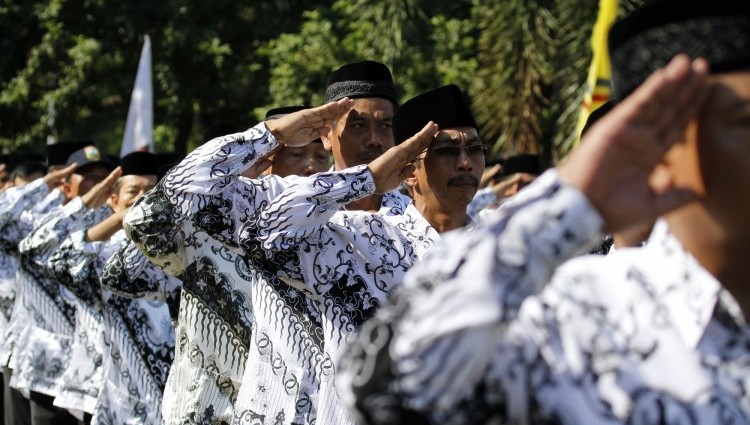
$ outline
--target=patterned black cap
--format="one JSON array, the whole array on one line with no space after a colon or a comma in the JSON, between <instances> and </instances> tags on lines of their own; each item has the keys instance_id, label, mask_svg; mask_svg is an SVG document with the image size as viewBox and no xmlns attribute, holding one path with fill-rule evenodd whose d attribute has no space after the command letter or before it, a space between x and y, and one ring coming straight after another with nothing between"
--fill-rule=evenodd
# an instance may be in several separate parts
<instances>
[{"instance_id":1,"label":"patterned black cap","mask_svg":"<svg viewBox=\"0 0 750 425\"><path fill-rule=\"evenodd\" d=\"M383 98L389 100L396 106L396 93L391 73L387 66L381 63L373 61L363 61L344 65L332 73L328 80L325 95L325 103L339 100L345 97L354 98Z\"/></svg>"},{"instance_id":2,"label":"patterned black cap","mask_svg":"<svg viewBox=\"0 0 750 425\"><path fill-rule=\"evenodd\" d=\"M100 165L112 170L116 168L116 164L104 154L95 146L89 145L72 153L68 158L65 165L70 165L77 162L76 172L81 172L87 168L97 165Z\"/></svg>"},{"instance_id":3,"label":"patterned black cap","mask_svg":"<svg viewBox=\"0 0 750 425\"><path fill-rule=\"evenodd\" d=\"M654 0L613 25L609 34L609 49L611 58L613 91L615 98L621 100L633 91L655 70L666 65L675 55L683 53L692 58L703 57L709 62L712 74L750 68L750 2L743 0Z\"/></svg>"},{"instance_id":4,"label":"patterned black cap","mask_svg":"<svg viewBox=\"0 0 750 425\"><path fill-rule=\"evenodd\" d=\"M478 130L478 127L460 89L455 85L448 85L421 94L409 100L399 107L394 117L394 133L395 143L398 144L413 136L419 131L430 121L437 123L440 129L444 129L456 127L472 127Z\"/></svg>"}]
</instances>

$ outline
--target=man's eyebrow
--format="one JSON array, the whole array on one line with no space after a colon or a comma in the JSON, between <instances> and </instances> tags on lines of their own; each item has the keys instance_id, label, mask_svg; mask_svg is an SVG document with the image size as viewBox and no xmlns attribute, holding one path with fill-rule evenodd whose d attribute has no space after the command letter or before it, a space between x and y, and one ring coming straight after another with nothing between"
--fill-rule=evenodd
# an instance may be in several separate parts
<instances>
[{"instance_id":1,"label":"man's eyebrow","mask_svg":"<svg viewBox=\"0 0 750 425\"><path fill-rule=\"evenodd\" d=\"M367 119L361 115L357 114L349 114L349 115L347 118L347 122L354 121L364 121Z\"/></svg>"},{"instance_id":2,"label":"man's eyebrow","mask_svg":"<svg viewBox=\"0 0 750 425\"><path fill-rule=\"evenodd\" d=\"M434 142L435 145L442 144L450 143L455 144L459 142L461 138L447 135L443 135L437 137ZM467 140L466 145L482 144L482 139L477 136L473 136Z\"/></svg>"}]
</instances>

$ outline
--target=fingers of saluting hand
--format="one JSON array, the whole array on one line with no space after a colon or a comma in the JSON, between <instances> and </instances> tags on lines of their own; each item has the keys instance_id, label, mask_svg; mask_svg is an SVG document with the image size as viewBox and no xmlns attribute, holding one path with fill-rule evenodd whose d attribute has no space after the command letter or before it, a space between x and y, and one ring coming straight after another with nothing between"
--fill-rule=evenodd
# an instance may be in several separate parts
<instances>
[{"instance_id":1,"label":"fingers of saluting hand","mask_svg":"<svg viewBox=\"0 0 750 425\"><path fill-rule=\"evenodd\" d=\"M329 125L334 119L340 116L351 108L354 102L347 97L338 101L329 103L318 107L303 110L288 114L278 119L266 121L266 127L276 138L280 142L290 146L303 146L315 139L327 134L330 130Z\"/></svg>"},{"instance_id":2,"label":"fingers of saluting hand","mask_svg":"<svg viewBox=\"0 0 750 425\"><path fill-rule=\"evenodd\" d=\"M318 127L322 125L330 123L330 121L336 118L349 110L353 106L354 101L348 98L344 98L337 101L328 103L318 107L313 108L303 111L306 123L314 127Z\"/></svg>"},{"instance_id":3,"label":"fingers of saluting hand","mask_svg":"<svg viewBox=\"0 0 750 425\"><path fill-rule=\"evenodd\" d=\"M348 98L344 98L337 101L328 103L324 105L304 111L304 120L305 124L310 130L310 141L327 134L330 130L329 124L335 119L349 110L353 106L354 101Z\"/></svg>"},{"instance_id":4,"label":"fingers of saluting hand","mask_svg":"<svg viewBox=\"0 0 750 425\"><path fill-rule=\"evenodd\" d=\"M118 166L103 180L90 189L87 193L82 196L83 203L89 208L97 208L104 204L107 198L111 192L117 180L122 174L122 169Z\"/></svg>"},{"instance_id":5,"label":"fingers of saluting hand","mask_svg":"<svg viewBox=\"0 0 750 425\"><path fill-rule=\"evenodd\" d=\"M77 163L72 163L74 164L69 165L64 168L49 172L43 177L43 181L52 189L62 184L64 179L72 175L77 167Z\"/></svg>"},{"instance_id":6,"label":"fingers of saluting hand","mask_svg":"<svg viewBox=\"0 0 750 425\"><path fill-rule=\"evenodd\" d=\"M707 63L701 59L691 61L683 54L673 59L666 68L656 71L637 89L594 125L581 144L558 168L561 178L580 189L599 211L611 230L625 228L636 222L650 220L695 199L696 194L686 189L673 187L673 182L654 186L649 180L655 167L662 159L665 153L680 137L689 121L696 115L708 96Z\"/></svg>"},{"instance_id":7,"label":"fingers of saluting hand","mask_svg":"<svg viewBox=\"0 0 750 425\"><path fill-rule=\"evenodd\" d=\"M439 129L437 124L432 121L430 121L416 134L399 145L398 148L403 151L406 156L404 160L405 164L413 161L426 149L430 146L435 135Z\"/></svg>"},{"instance_id":8,"label":"fingers of saluting hand","mask_svg":"<svg viewBox=\"0 0 750 425\"><path fill-rule=\"evenodd\" d=\"M622 103L624 107L617 114L625 125L648 128L648 145L666 150L679 136L687 123L698 111L708 95L709 90L707 82L708 64L704 59L691 60L685 55L678 55L666 67L655 72Z\"/></svg>"},{"instance_id":9,"label":"fingers of saluting hand","mask_svg":"<svg viewBox=\"0 0 750 425\"><path fill-rule=\"evenodd\" d=\"M108 175L102 183L104 185L111 188L122 175L122 167L118 166Z\"/></svg>"}]
</instances>

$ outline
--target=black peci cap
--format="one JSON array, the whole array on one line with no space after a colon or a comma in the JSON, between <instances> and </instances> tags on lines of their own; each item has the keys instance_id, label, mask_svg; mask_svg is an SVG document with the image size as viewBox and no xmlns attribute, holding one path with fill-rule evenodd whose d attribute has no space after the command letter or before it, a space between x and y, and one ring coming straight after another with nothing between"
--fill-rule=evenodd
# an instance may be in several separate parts
<instances>
[{"instance_id":1,"label":"black peci cap","mask_svg":"<svg viewBox=\"0 0 750 425\"><path fill-rule=\"evenodd\" d=\"M397 104L395 88L391 73L387 66L381 63L373 61L364 61L346 64L333 72L328 79L325 94L325 103L336 101L346 97L353 98L383 98L389 100L395 105Z\"/></svg>"},{"instance_id":2,"label":"black peci cap","mask_svg":"<svg viewBox=\"0 0 750 425\"><path fill-rule=\"evenodd\" d=\"M656 69L666 66L676 54L686 54L692 58L704 57L709 63L711 74L750 68L750 2L742 0L655 0L646 4L613 25L610 31L608 40L612 69L612 79L614 98L621 100L632 92Z\"/></svg>"},{"instance_id":3,"label":"black peci cap","mask_svg":"<svg viewBox=\"0 0 750 425\"><path fill-rule=\"evenodd\" d=\"M430 121L437 123L440 129L459 127L472 127L478 130L477 125L460 89L455 85L448 85L421 94L409 100L399 107L394 117L394 133L395 143L399 144L416 134Z\"/></svg>"},{"instance_id":4,"label":"black peci cap","mask_svg":"<svg viewBox=\"0 0 750 425\"><path fill-rule=\"evenodd\" d=\"M159 171L159 165L157 156L153 153L136 151L126 155L120 159L120 166L122 170L122 176L131 175L158 175Z\"/></svg>"}]
</instances>

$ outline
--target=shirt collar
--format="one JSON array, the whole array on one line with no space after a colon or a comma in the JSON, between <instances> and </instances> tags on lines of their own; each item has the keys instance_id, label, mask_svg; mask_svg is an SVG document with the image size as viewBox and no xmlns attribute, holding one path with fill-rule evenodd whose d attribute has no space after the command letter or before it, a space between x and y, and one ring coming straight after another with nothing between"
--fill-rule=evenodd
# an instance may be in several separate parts
<instances>
[{"instance_id":1,"label":"shirt collar","mask_svg":"<svg viewBox=\"0 0 750 425\"><path fill-rule=\"evenodd\" d=\"M397 190L393 190L383 195L381 202L381 206L379 213L383 215L403 215L406 211L407 208L412 201L412 199L402 194Z\"/></svg>"},{"instance_id":2,"label":"shirt collar","mask_svg":"<svg viewBox=\"0 0 750 425\"><path fill-rule=\"evenodd\" d=\"M660 220L656 224L645 249L649 253L647 261L658 261L654 268L656 275L652 281L655 299L663 306L668 315L673 326L677 329L686 345L695 348L705 332L718 303L728 312L740 328L744 327L744 319L736 301L722 286L719 281L704 268L698 262L681 244L677 238L670 232L666 221Z\"/></svg>"}]
</instances>

